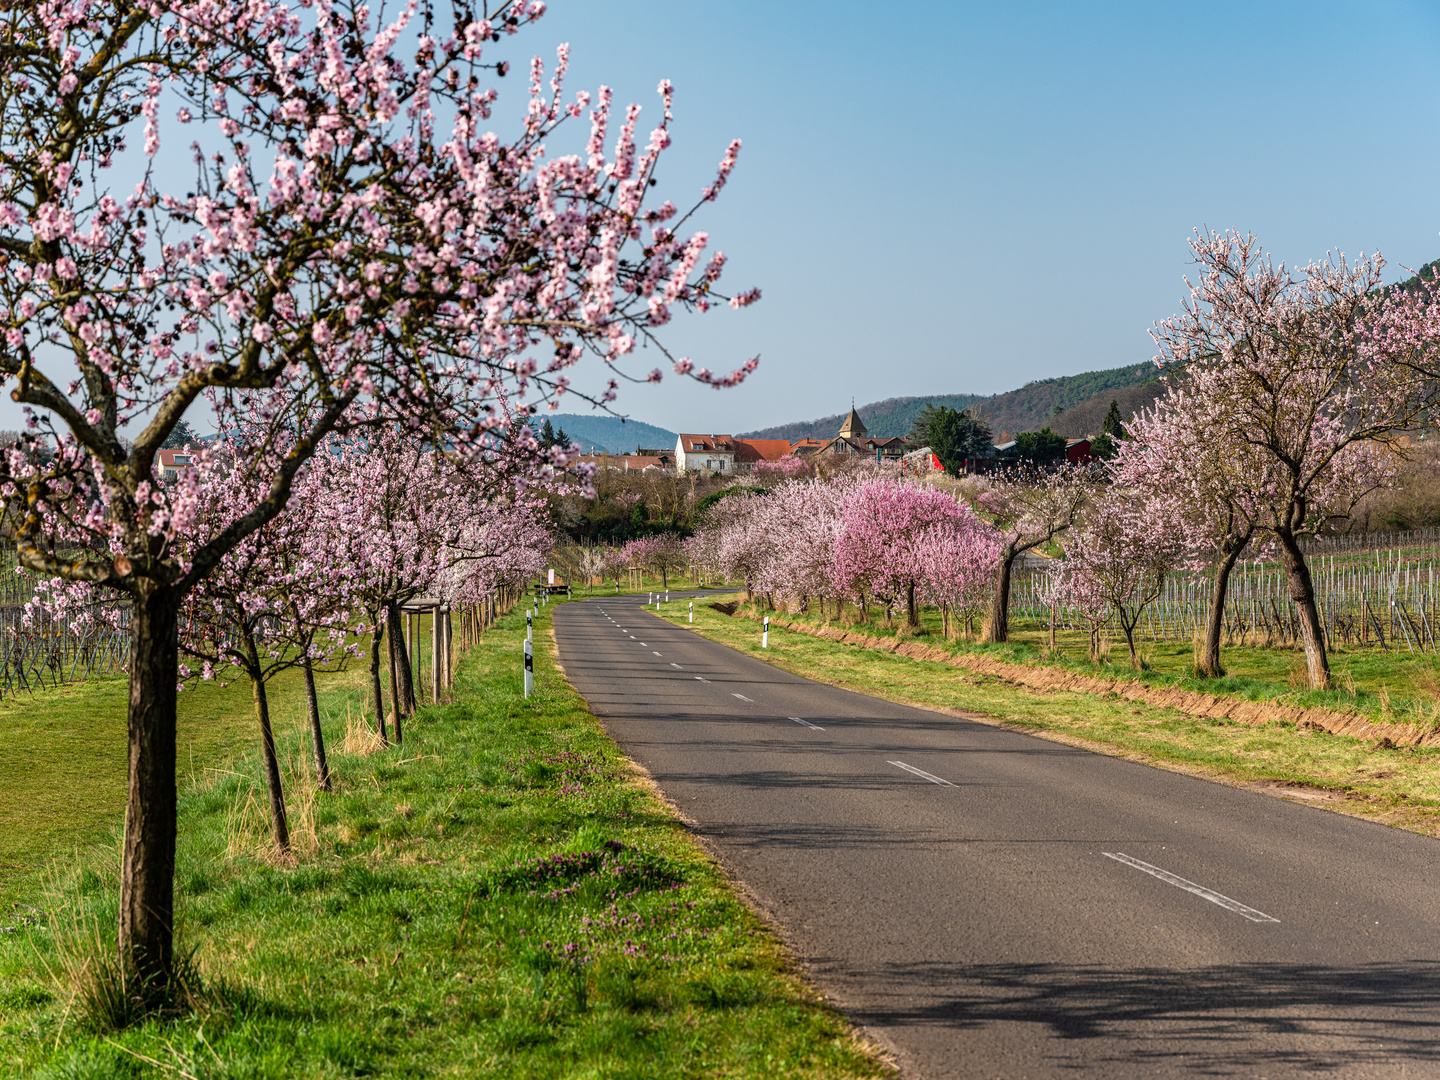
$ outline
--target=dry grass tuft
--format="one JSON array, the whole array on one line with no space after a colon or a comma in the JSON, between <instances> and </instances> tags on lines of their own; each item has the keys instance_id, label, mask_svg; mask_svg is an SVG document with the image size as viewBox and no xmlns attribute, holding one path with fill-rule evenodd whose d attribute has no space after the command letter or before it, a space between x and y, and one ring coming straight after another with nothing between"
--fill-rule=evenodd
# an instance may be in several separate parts
<instances>
[{"instance_id":1,"label":"dry grass tuft","mask_svg":"<svg viewBox=\"0 0 1440 1080\"><path fill-rule=\"evenodd\" d=\"M229 859L249 858L284 866L315 859L321 853L316 803L318 787L309 757L302 751L290 750L285 769L286 818L289 831L289 851L281 853L276 847L270 815L268 793L260 783L246 783L237 789L235 799L227 815L225 830L227 838L226 852Z\"/></svg>"},{"instance_id":2,"label":"dry grass tuft","mask_svg":"<svg viewBox=\"0 0 1440 1080\"><path fill-rule=\"evenodd\" d=\"M1357 687L1355 681L1351 672L1347 670L1342 672L1338 682L1339 686L1353 701L1357 696Z\"/></svg>"},{"instance_id":3,"label":"dry grass tuft","mask_svg":"<svg viewBox=\"0 0 1440 1080\"><path fill-rule=\"evenodd\" d=\"M1292 663L1287 672L1287 683L1290 689L1299 692L1308 692L1311 688L1307 664L1303 660Z\"/></svg>"},{"instance_id":4,"label":"dry grass tuft","mask_svg":"<svg viewBox=\"0 0 1440 1080\"><path fill-rule=\"evenodd\" d=\"M287 814L290 831L291 857L296 860L309 861L318 856L320 849L319 833L317 823L316 800L318 788L310 757L303 751L298 752L291 750L288 759L289 787L287 791Z\"/></svg>"},{"instance_id":5,"label":"dry grass tuft","mask_svg":"<svg viewBox=\"0 0 1440 1080\"><path fill-rule=\"evenodd\" d=\"M343 753L365 756L384 749L384 744L375 728L368 721L363 711L356 715L347 702L346 715L346 731L340 747Z\"/></svg>"},{"instance_id":6,"label":"dry grass tuft","mask_svg":"<svg viewBox=\"0 0 1440 1080\"><path fill-rule=\"evenodd\" d=\"M277 851L270 822L268 796L258 784L246 783L237 788L236 795L228 812L225 825L226 855L231 860L251 858L267 862L287 863L289 858Z\"/></svg>"},{"instance_id":7,"label":"dry grass tuft","mask_svg":"<svg viewBox=\"0 0 1440 1080\"><path fill-rule=\"evenodd\" d=\"M72 1021L83 1029L101 1034L116 1032L157 1017L163 1018L189 1014L211 1014L227 1011L223 995L211 992L201 977L193 951L177 951L172 961L172 979L168 985L158 987L143 980L119 955L114 942L113 919L103 919L96 913L77 908L63 909L53 904L48 919L54 954L53 962L38 953L37 957L57 997L66 1004L60 1030Z\"/></svg>"}]
</instances>

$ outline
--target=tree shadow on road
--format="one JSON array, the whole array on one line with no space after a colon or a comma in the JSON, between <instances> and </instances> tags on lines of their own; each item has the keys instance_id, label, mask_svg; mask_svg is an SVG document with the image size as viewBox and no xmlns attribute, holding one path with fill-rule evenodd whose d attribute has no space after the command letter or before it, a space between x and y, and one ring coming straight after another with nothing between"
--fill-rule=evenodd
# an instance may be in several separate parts
<instances>
[{"instance_id":1,"label":"tree shadow on road","mask_svg":"<svg viewBox=\"0 0 1440 1080\"><path fill-rule=\"evenodd\" d=\"M861 976L888 981L897 991L891 1005L848 1010L860 1023L890 1029L924 1025L978 1029L1007 1024L1037 1025L1052 1037L1044 1046L1045 1056L1092 1068L1104 1062L1203 1075L1264 1075L1264 1068L1344 1074L1360 1066L1387 1063L1405 1067L1404 1075L1440 1075L1440 962L1417 961L1352 966L1241 964L1178 970L1112 968L1048 964L892 965ZM898 990L903 984L929 986L931 993L918 998Z\"/></svg>"}]
</instances>

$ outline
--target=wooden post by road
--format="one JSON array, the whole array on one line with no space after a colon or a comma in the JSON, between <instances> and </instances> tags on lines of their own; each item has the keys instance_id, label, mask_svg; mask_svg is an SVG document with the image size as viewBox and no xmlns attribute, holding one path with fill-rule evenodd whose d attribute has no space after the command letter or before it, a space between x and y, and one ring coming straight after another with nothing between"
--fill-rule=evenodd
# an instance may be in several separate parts
<instances>
[{"instance_id":1,"label":"wooden post by road","mask_svg":"<svg viewBox=\"0 0 1440 1080\"><path fill-rule=\"evenodd\" d=\"M431 607L432 621L431 661L432 665L431 679L432 701L438 703L440 699L441 684L440 679L440 626L441 622L439 604Z\"/></svg>"}]
</instances>

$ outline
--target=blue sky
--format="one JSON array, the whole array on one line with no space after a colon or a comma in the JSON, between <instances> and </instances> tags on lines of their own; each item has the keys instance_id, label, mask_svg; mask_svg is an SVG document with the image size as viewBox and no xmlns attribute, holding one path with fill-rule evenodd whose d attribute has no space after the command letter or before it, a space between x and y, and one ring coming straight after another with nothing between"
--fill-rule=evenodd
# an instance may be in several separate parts
<instances>
[{"instance_id":1,"label":"blue sky","mask_svg":"<svg viewBox=\"0 0 1440 1080\"><path fill-rule=\"evenodd\" d=\"M661 192L682 205L706 183L731 136L745 140L739 167L722 197L698 222L730 257L728 285L762 287L765 299L746 311L679 319L666 328L673 347L720 371L758 352L762 366L742 389L717 392L670 377L659 387L626 387L618 407L639 419L674 429L732 431L834 412L848 405L897 395L1004 391L1033 379L1142 361L1153 355L1147 329L1183 301L1192 228L1253 230L1271 252L1291 262L1380 249L1397 277L1440 254L1440 8L1415 3L851 4L554 0L545 19L505 47L514 61L572 43L571 90L608 83L620 99L642 103L641 131L655 117L655 83L668 76L677 86L675 144L661 173ZM506 80L496 119L521 106L523 78Z\"/></svg>"}]
</instances>

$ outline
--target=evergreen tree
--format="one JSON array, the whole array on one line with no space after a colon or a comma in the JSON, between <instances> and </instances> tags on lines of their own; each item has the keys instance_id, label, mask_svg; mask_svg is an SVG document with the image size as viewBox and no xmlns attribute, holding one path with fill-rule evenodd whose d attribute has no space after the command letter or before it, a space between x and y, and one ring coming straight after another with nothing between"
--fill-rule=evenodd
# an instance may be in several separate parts
<instances>
[{"instance_id":1,"label":"evergreen tree","mask_svg":"<svg viewBox=\"0 0 1440 1080\"><path fill-rule=\"evenodd\" d=\"M1118 402L1113 398L1102 424L1101 434L1092 441L1091 456L1100 460L1109 460L1114 457L1118 450L1118 443L1126 436Z\"/></svg>"},{"instance_id":2,"label":"evergreen tree","mask_svg":"<svg viewBox=\"0 0 1440 1080\"><path fill-rule=\"evenodd\" d=\"M182 418L177 422L175 427L161 444L162 448L171 449L179 449L191 444L199 443L200 439L186 420Z\"/></svg>"},{"instance_id":3,"label":"evergreen tree","mask_svg":"<svg viewBox=\"0 0 1440 1080\"><path fill-rule=\"evenodd\" d=\"M557 429L552 425L551 420L546 417L536 435L541 449L548 449L553 446L569 446L571 441L568 435L564 432L563 428Z\"/></svg>"},{"instance_id":4,"label":"evergreen tree","mask_svg":"<svg viewBox=\"0 0 1440 1080\"><path fill-rule=\"evenodd\" d=\"M1015 451L1018 458L1027 463L1037 466L1045 466L1064 458L1067 441L1064 436L1055 433L1048 426L1036 432L1024 432L1017 435Z\"/></svg>"},{"instance_id":5,"label":"evergreen tree","mask_svg":"<svg viewBox=\"0 0 1440 1080\"><path fill-rule=\"evenodd\" d=\"M1112 399L1102 425L1102 433L1116 440L1124 439L1125 434L1122 417L1117 400Z\"/></svg>"},{"instance_id":6,"label":"evergreen tree","mask_svg":"<svg viewBox=\"0 0 1440 1080\"><path fill-rule=\"evenodd\" d=\"M926 403L919 413L912 422L911 426L906 435L906 442L913 448L919 448L924 446L931 445L931 427L932 423L941 410L931 403Z\"/></svg>"},{"instance_id":7,"label":"evergreen tree","mask_svg":"<svg viewBox=\"0 0 1440 1080\"><path fill-rule=\"evenodd\" d=\"M960 412L952 408L936 409L930 421L927 443L948 473L958 476L967 461L993 456L992 434L988 425L968 411Z\"/></svg>"}]
</instances>

